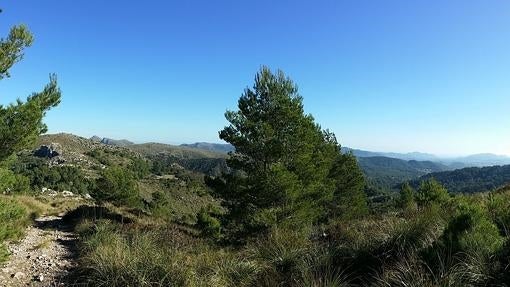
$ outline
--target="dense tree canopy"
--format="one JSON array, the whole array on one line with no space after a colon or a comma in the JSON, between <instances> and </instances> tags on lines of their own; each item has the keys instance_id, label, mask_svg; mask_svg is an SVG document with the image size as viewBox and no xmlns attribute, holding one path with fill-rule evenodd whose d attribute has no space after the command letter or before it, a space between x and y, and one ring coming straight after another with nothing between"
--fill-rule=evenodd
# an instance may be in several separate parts
<instances>
[{"instance_id":1,"label":"dense tree canopy","mask_svg":"<svg viewBox=\"0 0 510 287\"><path fill-rule=\"evenodd\" d=\"M257 75L252 89L247 88L239 100L237 111L227 111L225 115L230 124L220 132L220 138L236 147L227 162L231 172L210 182L216 196L220 197L228 212L223 219L224 228L231 231L254 232L276 225L305 226L322 219L329 214L329 209L347 205L340 200L341 193L360 193L363 186L363 177L354 159L344 161L334 134L321 128L310 114L305 114L301 97L298 93L297 86L280 71L274 74L264 66ZM352 180L347 178L355 174ZM336 200L339 204L330 204Z\"/></svg>"}]
</instances>

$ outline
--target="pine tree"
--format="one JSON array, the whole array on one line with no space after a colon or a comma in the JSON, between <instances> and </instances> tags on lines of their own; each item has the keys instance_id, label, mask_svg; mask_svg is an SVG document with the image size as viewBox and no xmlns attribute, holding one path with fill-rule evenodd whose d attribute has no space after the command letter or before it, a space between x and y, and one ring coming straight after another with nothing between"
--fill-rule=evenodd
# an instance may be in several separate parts
<instances>
[{"instance_id":1,"label":"pine tree","mask_svg":"<svg viewBox=\"0 0 510 287\"><path fill-rule=\"evenodd\" d=\"M397 201L398 208L399 207L403 209L407 209L411 208L416 205L414 198L414 193L415 193L413 189L408 182L406 182L402 184L400 191L399 197Z\"/></svg>"},{"instance_id":2,"label":"pine tree","mask_svg":"<svg viewBox=\"0 0 510 287\"><path fill-rule=\"evenodd\" d=\"M346 154L338 154L330 173L330 177L335 181L334 200L332 201L331 216L335 217L350 218L354 218L368 214L367 197L365 191L364 193L365 183L364 175L359 167L356 157L351 153Z\"/></svg>"},{"instance_id":3,"label":"pine tree","mask_svg":"<svg viewBox=\"0 0 510 287\"><path fill-rule=\"evenodd\" d=\"M450 198L448 192L445 187L433 178L429 179L421 182L417 195L417 203L421 206L434 203L439 204L445 203Z\"/></svg>"},{"instance_id":4,"label":"pine tree","mask_svg":"<svg viewBox=\"0 0 510 287\"><path fill-rule=\"evenodd\" d=\"M58 87L55 75L50 75L50 81L42 92L34 93L24 102L19 100L15 103L10 104L6 106L0 106L0 161L2 161L14 153L34 142L39 135L47 130L46 126L42 121L47 111L53 107L57 106L60 102L61 92ZM24 25L12 27L7 38L0 39L0 80L5 78L10 77L9 71L14 64L20 61L23 57L24 49L32 45L33 40L33 36Z\"/></svg>"},{"instance_id":5,"label":"pine tree","mask_svg":"<svg viewBox=\"0 0 510 287\"><path fill-rule=\"evenodd\" d=\"M224 230L236 235L255 233L275 225L282 225L297 228L309 225L327 216L332 201L337 200L341 194L343 175L359 171L357 164L353 164L343 173L332 173L333 167L342 156L334 134L322 129L310 114L305 114L301 97L295 84L280 71L274 74L264 66L256 76L253 88L245 90L238 103L239 111L227 111L225 115L230 124L220 132L220 138L235 146L235 152L231 153L227 163L232 172L208 182L227 210L227 214L222 218Z\"/></svg>"}]
</instances>

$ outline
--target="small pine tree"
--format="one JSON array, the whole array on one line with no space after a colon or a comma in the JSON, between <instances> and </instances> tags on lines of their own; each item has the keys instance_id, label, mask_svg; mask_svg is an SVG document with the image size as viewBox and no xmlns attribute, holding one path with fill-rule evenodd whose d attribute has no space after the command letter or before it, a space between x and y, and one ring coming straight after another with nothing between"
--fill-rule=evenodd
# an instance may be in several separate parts
<instances>
[{"instance_id":1,"label":"small pine tree","mask_svg":"<svg viewBox=\"0 0 510 287\"><path fill-rule=\"evenodd\" d=\"M96 189L93 193L93 197L100 202L111 202L118 205L124 205L132 207L138 207L141 203L139 195L137 183L135 179L135 175L130 171L117 166L116 166L105 169L101 173L101 177L96 180Z\"/></svg>"},{"instance_id":2,"label":"small pine tree","mask_svg":"<svg viewBox=\"0 0 510 287\"><path fill-rule=\"evenodd\" d=\"M445 203L450 197L446 188L433 178L429 179L421 182L417 195L417 203L422 206L434 203L441 204Z\"/></svg>"},{"instance_id":3,"label":"small pine tree","mask_svg":"<svg viewBox=\"0 0 510 287\"><path fill-rule=\"evenodd\" d=\"M409 209L415 206L416 205L415 198L415 192L408 182L406 182L402 184L400 191L399 197L397 200L397 206L400 208L405 209Z\"/></svg>"}]
</instances>

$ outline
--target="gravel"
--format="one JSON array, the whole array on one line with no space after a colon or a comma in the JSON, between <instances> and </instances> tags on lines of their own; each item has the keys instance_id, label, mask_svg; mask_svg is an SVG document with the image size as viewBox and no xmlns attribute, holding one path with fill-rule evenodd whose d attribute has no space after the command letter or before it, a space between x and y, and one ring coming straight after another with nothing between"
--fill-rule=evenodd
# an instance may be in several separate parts
<instances>
[{"instance_id":1,"label":"gravel","mask_svg":"<svg viewBox=\"0 0 510 287\"><path fill-rule=\"evenodd\" d=\"M27 228L24 239L19 242L12 242L8 247L11 254L8 261L0 267L0 286L18 287L19 286L65 286L61 279L76 266L73 251L76 235L63 225L61 217L55 216L47 216L36 219L34 226Z\"/></svg>"}]
</instances>

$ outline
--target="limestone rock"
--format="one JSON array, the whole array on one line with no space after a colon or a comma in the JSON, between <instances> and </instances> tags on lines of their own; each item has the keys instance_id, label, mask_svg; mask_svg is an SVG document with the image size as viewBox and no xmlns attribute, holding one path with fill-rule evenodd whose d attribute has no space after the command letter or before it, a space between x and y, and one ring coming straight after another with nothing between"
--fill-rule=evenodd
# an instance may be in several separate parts
<instances>
[{"instance_id":1,"label":"limestone rock","mask_svg":"<svg viewBox=\"0 0 510 287\"><path fill-rule=\"evenodd\" d=\"M38 157L46 158L50 158L50 159L58 156L62 154L61 148L60 144L56 143L53 143L49 145L43 145L38 149L34 152L34 155Z\"/></svg>"}]
</instances>

